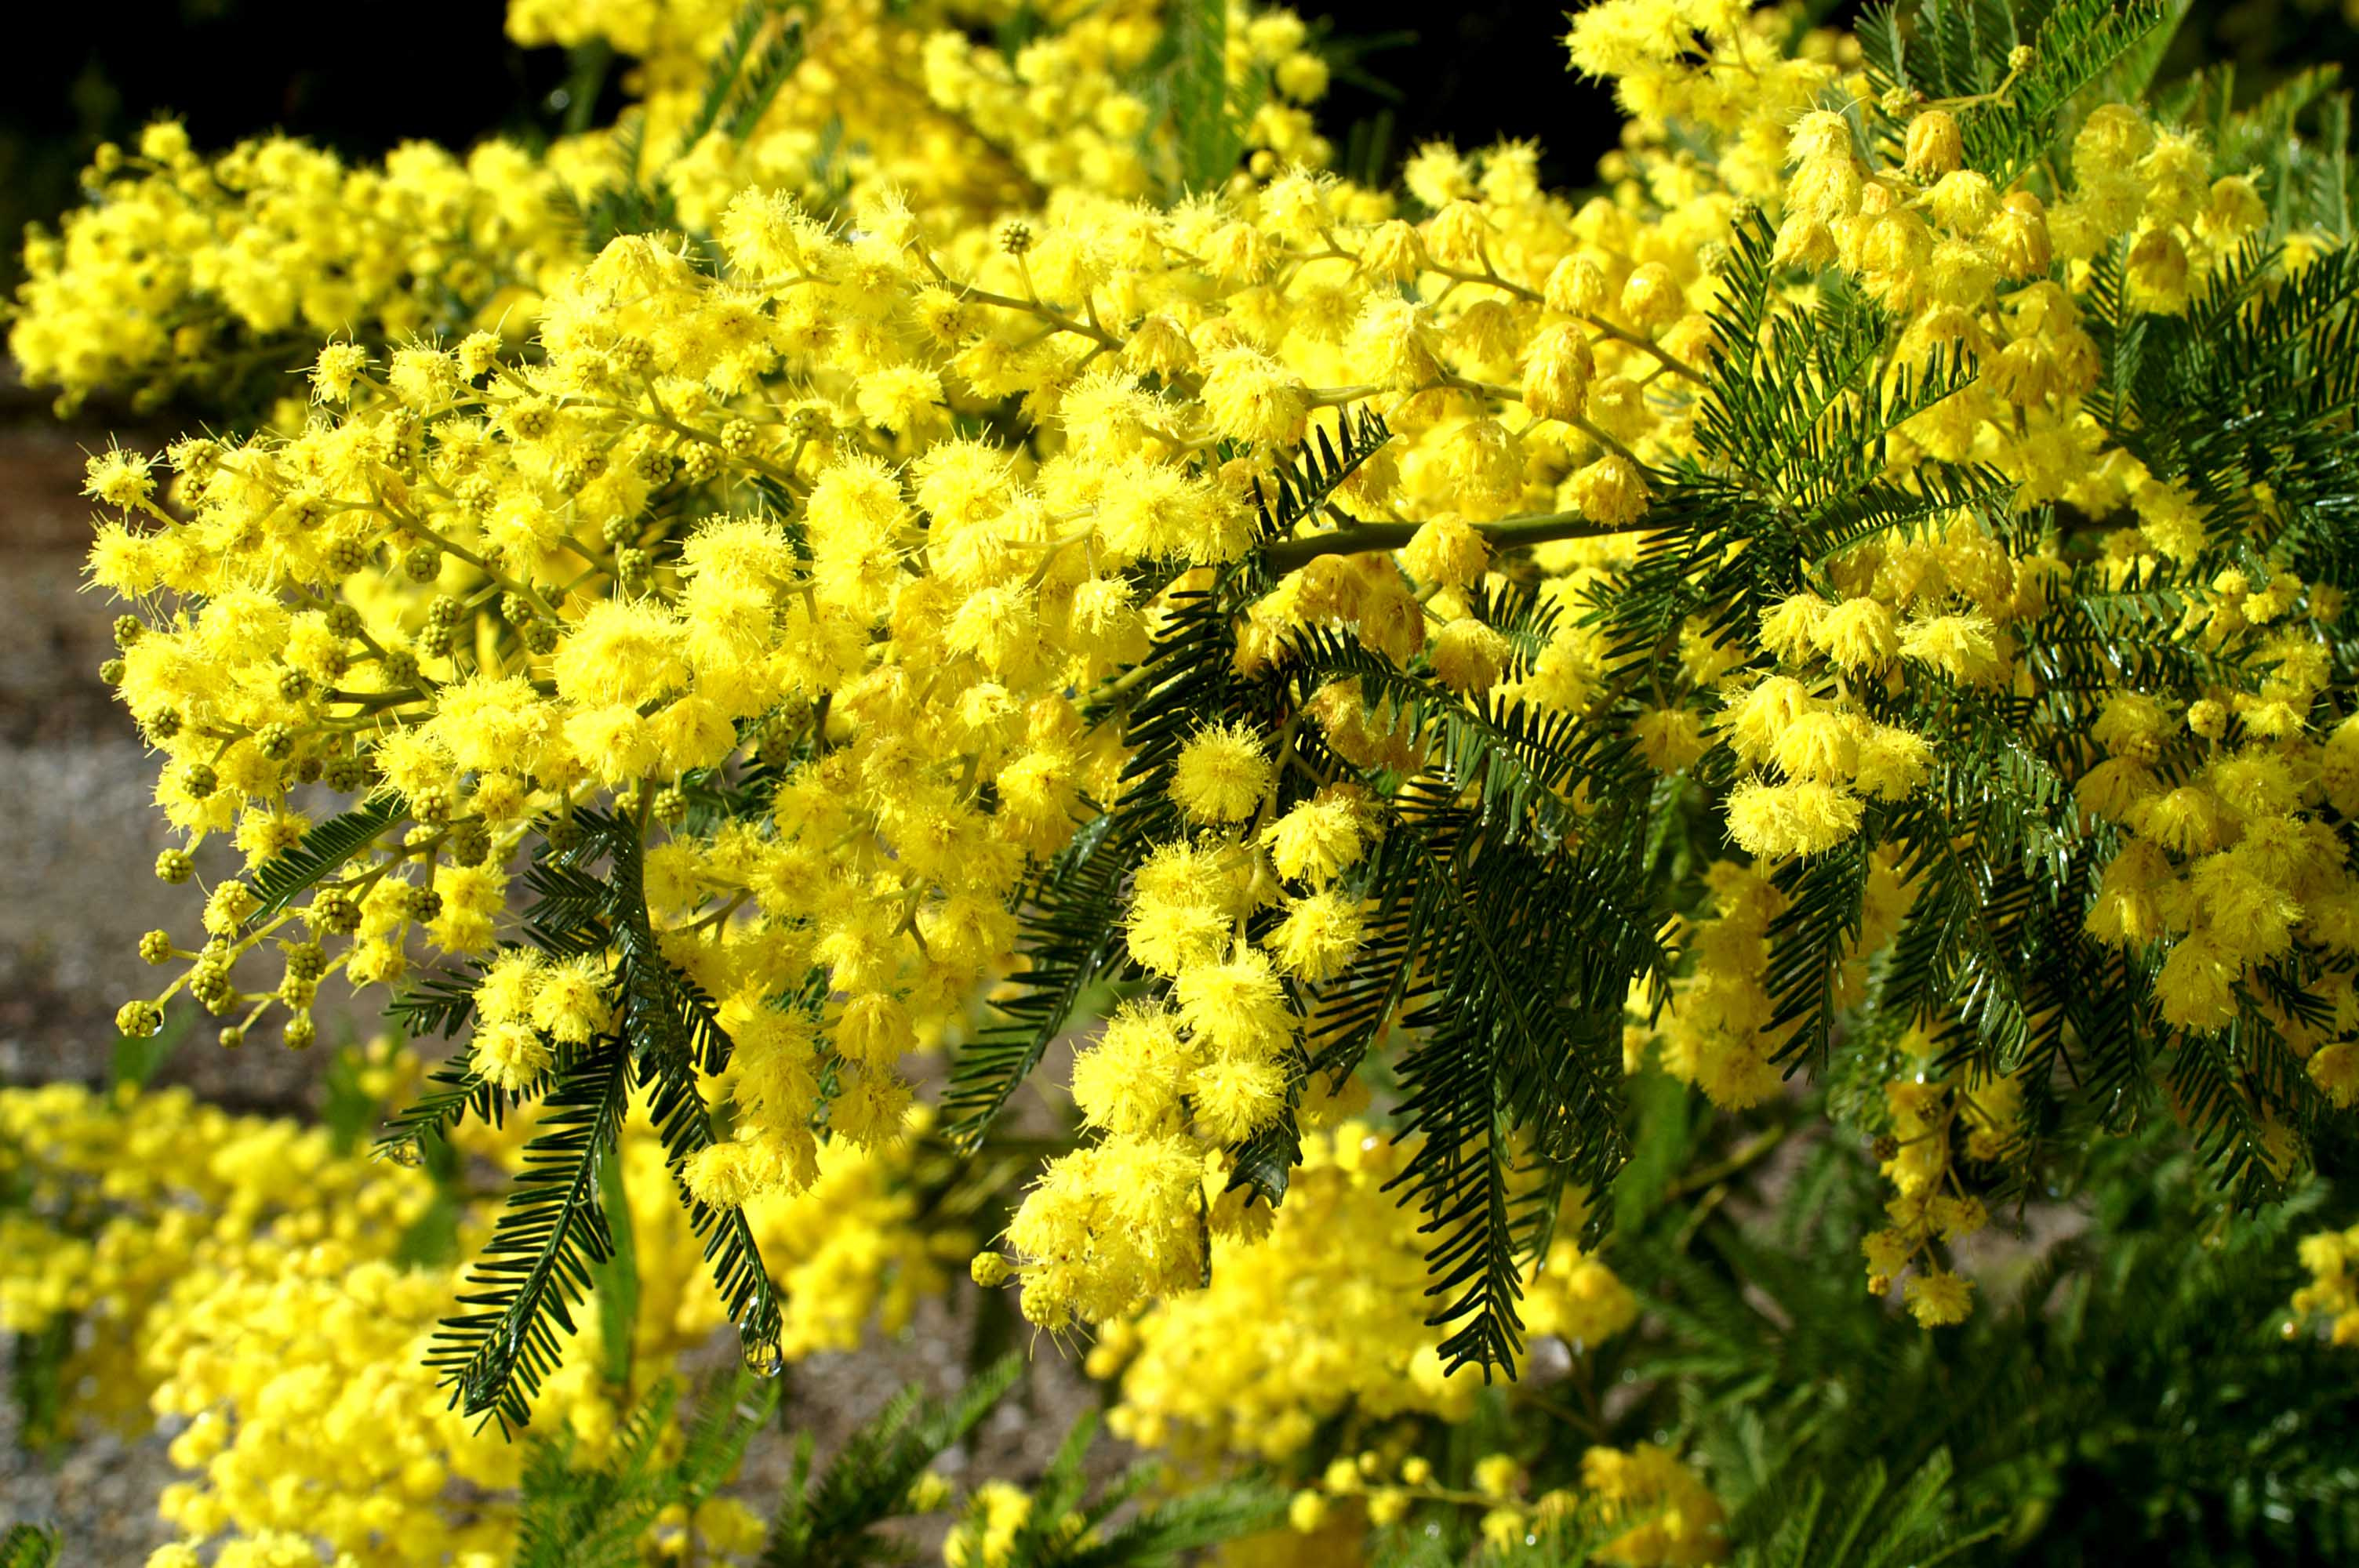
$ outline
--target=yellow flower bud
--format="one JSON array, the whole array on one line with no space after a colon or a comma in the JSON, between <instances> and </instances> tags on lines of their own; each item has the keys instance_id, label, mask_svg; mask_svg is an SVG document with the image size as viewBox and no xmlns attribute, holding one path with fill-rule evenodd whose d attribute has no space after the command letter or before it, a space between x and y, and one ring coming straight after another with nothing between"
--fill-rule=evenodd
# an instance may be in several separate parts
<instances>
[{"instance_id":1,"label":"yellow flower bud","mask_svg":"<svg viewBox=\"0 0 2359 1568\"><path fill-rule=\"evenodd\" d=\"M1607 287L1603 274L1594 263L1583 256L1568 256L1560 261L1551 271L1542 294L1548 309L1575 315L1593 314L1604 302Z\"/></svg>"},{"instance_id":2,"label":"yellow flower bud","mask_svg":"<svg viewBox=\"0 0 2359 1568\"><path fill-rule=\"evenodd\" d=\"M1684 312L1684 299L1669 268L1659 263L1649 263L1636 267L1625 281L1620 298L1621 312L1635 326L1644 331L1666 324Z\"/></svg>"},{"instance_id":3,"label":"yellow flower bud","mask_svg":"<svg viewBox=\"0 0 2359 1568\"><path fill-rule=\"evenodd\" d=\"M1437 677L1461 695L1483 692L1497 684L1511 649L1506 637L1495 629L1468 616L1451 622L1430 639L1428 651Z\"/></svg>"},{"instance_id":4,"label":"yellow flower bud","mask_svg":"<svg viewBox=\"0 0 2359 1568\"><path fill-rule=\"evenodd\" d=\"M1630 460L1618 453L1611 453L1574 474L1571 482L1573 499L1584 515L1607 527L1622 527L1635 523L1646 514L1650 503L1643 471Z\"/></svg>"},{"instance_id":5,"label":"yellow flower bud","mask_svg":"<svg viewBox=\"0 0 2359 1568\"><path fill-rule=\"evenodd\" d=\"M2045 206L2036 195L2023 190L2007 195L1984 234L1997 256L2006 277L2027 277L2046 273L2051 263L2052 252Z\"/></svg>"},{"instance_id":6,"label":"yellow flower bud","mask_svg":"<svg viewBox=\"0 0 2359 1568\"><path fill-rule=\"evenodd\" d=\"M1953 115L1942 109L1930 109L1912 119L1906 133L1904 166L1910 176L1921 182L1931 182L1960 168L1963 160L1961 130Z\"/></svg>"},{"instance_id":7,"label":"yellow flower bud","mask_svg":"<svg viewBox=\"0 0 2359 1568\"><path fill-rule=\"evenodd\" d=\"M1402 562L1412 577L1423 583L1460 586L1479 579L1489 559L1489 545L1473 525L1456 517L1441 516L1422 524L1401 552Z\"/></svg>"},{"instance_id":8,"label":"yellow flower bud","mask_svg":"<svg viewBox=\"0 0 2359 1568\"><path fill-rule=\"evenodd\" d=\"M1424 245L1415 227L1405 221L1395 219L1377 224L1368 234L1358 255L1361 269L1374 276L1400 283L1414 278L1424 264Z\"/></svg>"},{"instance_id":9,"label":"yellow flower bud","mask_svg":"<svg viewBox=\"0 0 2359 1568\"><path fill-rule=\"evenodd\" d=\"M1209 823L1234 822L1250 816L1260 804L1269 785L1271 767L1258 735L1244 723L1206 727L1182 747L1175 767L1169 792L1184 811L1198 820Z\"/></svg>"}]
</instances>

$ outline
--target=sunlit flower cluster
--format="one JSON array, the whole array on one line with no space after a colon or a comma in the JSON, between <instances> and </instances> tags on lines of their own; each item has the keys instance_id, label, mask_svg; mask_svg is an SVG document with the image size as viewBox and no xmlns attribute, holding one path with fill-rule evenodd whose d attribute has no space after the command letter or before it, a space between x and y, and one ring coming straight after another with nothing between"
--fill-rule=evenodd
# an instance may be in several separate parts
<instances>
[{"instance_id":1,"label":"sunlit flower cluster","mask_svg":"<svg viewBox=\"0 0 2359 1568\"><path fill-rule=\"evenodd\" d=\"M1027 964L1020 914L1043 869L1143 786L1127 712L1155 641L1212 582L1271 568L1230 632L1245 677L1316 635L1465 707L1601 734L1708 803L1713 846L1667 989L1637 996L1632 1045L1730 1109L1769 1100L1797 1037L1767 971L1799 868L1857 853L1865 891L1836 939L1836 1005L1861 1001L1927 871L1861 835L1918 811L1918 843L1962 838L1932 721L1892 722L1890 698L1916 687L2102 711L2027 788L2076 803L2113 855L2086 935L2160 959L2161 1020L2187 1038L2265 1018L2336 1104L2359 1097L2358 904L2337 826L2359 808L2359 730L2325 709L2339 599L2262 550L2180 596L2171 645L2219 673L2184 712L2122 672L2063 670L2028 645L2092 579L2111 595L2165 579L2232 527L2124 450L2094 412L2093 262L2115 250L2135 303L2174 314L2269 220L2251 178L2132 105L2094 108L2037 196L2026 165L1967 167L1973 102L1880 101L1853 41L1772 8L1606 0L1572 18L1571 64L1612 84L1632 122L1594 196L1546 189L1533 144L1417 148L1394 191L1339 178L1307 114L1325 70L1291 13L1230 8L1217 75L1252 104L1227 169L1206 180L1140 85L1168 17L1139 3L1060 11L1009 57L980 38L999 8L840 0L738 38L717 5L519 4L521 40L609 43L637 59L628 124L560 141L542 165L497 148L353 172L278 142L206 166L166 128L34 264L18 351L68 391L157 384L158 367L301 334L309 403L260 431L93 459L92 580L127 601L108 676L161 760L165 881L190 881L200 844L227 838L246 866L141 949L168 978L120 1015L140 1035L183 993L222 1021L221 1040L310 1044L321 986L404 987L429 967L473 986L461 1070L485 1091L534 1096L622 1019L617 952L542 952L523 940L526 865L617 823L645 851L641 893L661 958L712 1000L730 1059L700 1086L723 1135L678 1173L698 1202L746 1210L823 1190L829 1158L900 1138L924 1053L967 1037L986 998ZM1420 791L1479 795L1438 755L1435 726L1368 676L1326 682L1283 725L1234 710L1190 715L1158 796L1168 816L1107 918L1138 984L1075 1054L1070 1089L1088 1137L1048 1164L978 1275L1020 1282L1026 1316L1049 1329L1130 1319L1270 1227L1236 1153L1335 1087L1306 1082L1319 1007L1370 940L1353 879ZM1837 542L1811 589L1678 620L1648 647L1611 636L1597 609L1721 457L1712 378L1725 358L1732 254L1764 226L1785 325L1840 292L1889 313L1875 395L1909 410L1867 438L1906 512ZM1890 1087L1894 1224L1868 1242L1872 1283L1956 1233L2010 1079L1928 1073ZM1270 523L1271 487L1351 419L1386 437L1311 514ZM362 838L298 894L273 890L332 798ZM746 110L700 87L713 60L775 49L792 67ZM595 244L547 214L628 185L654 216ZM1928 1260L1906 1286L1922 1322L1962 1315L1963 1283ZM2070 564L2049 506L2103 532L2095 578ZM1995 475L1997 499L1947 505L1938 464ZM2318 977L2300 1007L2255 981L2295 957ZM1602 804L1575 790L1549 805L1572 837ZM1490 608L1514 588L1541 611L1511 635ZM170 267L137 259L183 226Z\"/></svg>"},{"instance_id":2,"label":"sunlit flower cluster","mask_svg":"<svg viewBox=\"0 0 2359 1568\"><path fill-rule=\"evenodd\" d=\"M1136 1319L1107 1325L1088 1360L1094 1374L1118 1379L1123 1398L1112 1415L1113 1430L1143 1444L1201 1455L1239 1454L1282 1461L1297 1454L1335 1416L1372 1424L1408 1412L1462 1421L1484 1380L1472 1368L1447 1374L1436 1348L1441 1334L1427 1323L1424 1242L1387 1184L1401 1170L1406 1152L1363 1122L1348 1120L1305 1141L1303 1163L1266 1232L1250 1239L1215 1238L1208 1287L1167 1300ZM1581 1354L1634 1324L1638 1303L1604 1263L1561 1237L1527 1282L1523 1312L1530 1335L1560 1336Z\"/></svg>"},{"instance_id":3,"label":"sunlit flower cluster","mask_svg":"<svg viewBox=\"0 0 2359 1568\"><path fill-rule=\"evenodd\" d=\"M1641 1442L1627 1450L1596 1445L1581 1454L1578 1487L1559 1487L1532 1497L1525 1469L1511 1454L1489 1454L1473 1463L1470 1486L1452 1486L1438 1476L1431 1460L1419 1454L1401 1459L1373 1449L1339 1458L1292 1499L1288 1520L1305 1546L1321 1539L1321 1531L1347 1519L1382 1527L1397 1524L1419 1507L1473 1511L1483 1543L1500 1551L1539 1541L1541 1534L1563 1528L1595 1536L1595 1552L1587 1560L1630 1568L1668 1568L1720 1562L1725 1554L1724 1511L1702 1482L1672 1449ZM1327 1558L1302 1557L1302 1561L1341 1561L1331 1545Z\"/></svg>"},{"instance_id":4,"label":"sunlit flower cluster","mask_svg":"<svg viewBox=\"0 0 2359 1568\"><path fill-rule=\"evenodd\" d=\"M329 1248L355 1261L386 1260L432 1201L431 1185L413 1172L339 1156L326 1130L233 1115L179 1090L121 1097L62 1083L0 1093L0 1170L15 1200L0 1211L0 1327L32 1336L66 1318L85 1326L60 1381L73 1391L65 1412L68 1430L87 1417L135 1430L147 1423L149 1398L168 1365L151 1353L158 1304L201 1275L216 1276L239 1260Z\"/></svg>"},{"instance_id":5,"label":"sunlit flower cluster","mask_svg":"<svg viewBox=\"0 0 2359 1568\"><path fill-rule=\"evenodd\" d=\"M151 125L128 152L108 144L88 173L90 201L68 214L59 232L31 239L8 346L28 384L57 386L69 406L95 392L130 395L136 406L155 406L178 394L276 402L287 355L332 335L359 330L379 341L473 330L522 334L532 318L545 274L572 260L577 243L557 208L557 179L521 146L489 142L462 157L426 143L406 144L378 167L349 168L332 154L281 136L249 142L214 159L201 156L177 122Z\"/></svg>"}]
</instances>

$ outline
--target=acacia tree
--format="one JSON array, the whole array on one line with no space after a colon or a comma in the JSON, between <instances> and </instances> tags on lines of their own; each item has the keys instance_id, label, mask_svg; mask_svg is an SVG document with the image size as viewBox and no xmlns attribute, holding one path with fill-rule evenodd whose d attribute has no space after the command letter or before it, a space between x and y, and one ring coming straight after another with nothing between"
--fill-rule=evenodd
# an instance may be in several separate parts
<instances>
[{"instance_id":1,"label":"acacia tree","mask_svg":"<svg viewBox=\"0 0 2359 1568\"><path fill-rule=\"evenodd\" d=\"M1974 1290L1951 1252L2001 1208L2064 1195L2143 1119L2173 1121L2213 1202L2260 1214L2343 1158L2359 1074L2359 891L2344 864L2359 784L2348 632L2354 288L2344 103L2314 80L2236 113L2224 78L2156 87L2166 14L2142 0L1878 11L1837 36L1776 11L1607 0L1572 17L1572 67L1614 83L1631 126L1585 200L1542 189L1531 145L1419 149L1392 191L1337 178L1308 113L1325 70L1288 13L1092 12L1014 55L942 27L873 79L843 67L912 19L754 4L723 33L648 41L647 101L540 161L501 148L356 180L277 141L206 163L162 126L31 259L16 352L74 393L128 382L245 397L251 364L308 366L310 406L147 460L95 459L93 579L133 602L109 676L164 762L168 881L225 835L247 863L205 893L201 946L150 935L170 983L122 1013L136 1036L184 989L239 1044L272 1019L300 1047L323 979L386 986L406 1029L460 1042L380 1145L416 1161L463 1121L538 1112L516 1188L431 1357L462 1409L520 1423L615 1241L605 1189L636 1096L754 1363L774 1364L779 1310L745 1207L812 1181L821 1144L894 1142L922 1078L951 1149L980 1152L1060 1035L1084 1033L1068 1086L1086 1136L1048 1162L974 1274L1052 1331L1123 1322L1203 1282L1218 1249L1269 1232L1313 1130L1375 1100L1424 1238L1442 1369L1516 1370L1522 1292L1561 1238L1592 1249L1664 1190L1630 1087L1658 1067L1720 1109L1741 1170L1810 1108L1870 1138L1889 1201L1839 1241L1928 1328L1967 1321ZM160 224L205 237L183 271L123 265ZM420 211L436 243L375 269Z\"/></svg>"}]
</instances>

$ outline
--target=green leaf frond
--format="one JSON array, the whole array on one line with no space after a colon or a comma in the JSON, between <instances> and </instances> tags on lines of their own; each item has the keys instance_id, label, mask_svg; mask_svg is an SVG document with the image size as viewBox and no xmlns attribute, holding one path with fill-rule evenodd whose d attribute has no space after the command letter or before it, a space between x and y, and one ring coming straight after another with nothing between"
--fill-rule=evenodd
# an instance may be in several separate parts
<instances>
[{"instance_id":1,"label":"green leaf frond","mask_svg":"<svg viewBox=\"0 0 2359 1568\"><path fill-rule=\"evenodd\" d=\"M27 1522L18 1522L9 1526L0 1536L0 1568L50 1568L61 1560L62 1538L55 1530Z\"/></svg>"},{"instance_id":2,"label":"green leaf frond","mask_svg":"<svg viewBox=\"0 0 2359 1568\"><path fill-rule=\"evenodd\" d=\"M740 1373L715 1380L703 1393L684 1427L676 1420L682 1395L672 1379L659 1379L631 1407L596 1465L586 1464L571 1430L531 1439L521 1480L515 1568L630 1568L645 1561L647 1531L669 1509L692 1511L734 1476L748 1444L778 1407L777 1383Z\"/></svg>"},{"instance_id":3,"label":"green leaf frond","mask_svg":"<svg viewBox=\"0 0 2359 1568\"><path fill-rule=\"evenodd\" d=\"M1355 412L1347 409L1338 416L1333 435L1316 426L1306 436L1301 452L1292 464L1278 470L1266 486L1257 474L1254 481L1254 497L1262 538L1286 540L1305 522L1315 520L1353 473L1392 438L1387 427L1376 411L1364 405Z\"/></svg>"},{"instance_id":4,"label":"green leaf frond","mask_svg":"<svg viewBox=\"0 0 2359 1568\"><path fill-rule=\"evenodd\" d=\"M753 1235L741 1209L717 1210L695 1199L685 1185L684 1163L714 1140L697 1077L726 1067L732 1046L708 996L662 955L647 913L638 826L609 813L583 812L566 849L545 849L534 867L540 901L527 915L527 928L544 949L560 957L614 949L617 1026L579 1048L557 1048L543 1098L542 1132L527 1145L524 1167L460 1303L480 1309L446 1321L429 1357L466 1414L495 1414L504 1427L526 1424L532 1396L555 1363L558 1330L572 1331L571 1314L614 1249L599 1184L635 1086L644 1090L690 1225L701 1242L725 1307L750 1347L775 1344L781 1314ZM495 1121L522 1098L478 1080L467 1052L436 1073L433 1089L394 1120L384 1141L397 1147L441 1130L471 1108Z\"/></svg>"},{"instance_id":5,"label":"green leaf frond","mask_svg":"<svg viewBox=\"0 0 2359 1568\"><path fill-rule=\"evenodd\" d=\"M1968 162L2002 186L2044 156L2068 124L2075 102L2158 28L2176 19L2170 7L2161 0L1920 0L1916 5L1870 7L1857 27L1871 84L1878 93L1895 88L1935 101L1962 101L1960 124ZM2009 59L2018 47L2030 50L2028 62L2017 69Z\"/></svg>"},{"instance_id":6,"label":"green leaf frond","mask_svg":"<svg viewBox=\"0 0 2359 1568\"><path fill-rule=\"evenodd\" d=\"M458 1301L471 1310L444 1321L426 1358L464 1414L494 1416L506 1430L527 1424L531 1399L560 1357L559 1332L574 1330L572 1313L591 1288L591 1269L612 1255L612 1244L595 1181L600 1160L614 1144L628 1106L630 1055L622 1035L600 1035L555 1068L538 1134L528 1143L510 1197Z\"/></svg>"},{"instance_id":7,"label":"green leaf frond","mask_svg":"<svg viewBox=\"0 0 2359 1568\"><path fill-rule=\"evenodd\" d=\"M286 908L294 899L336 871L408 816L408 806L398 795L386 790L369 797L360 806L312 826L295 845L266 860L247 883L257 903L255 918L266 918Z\"/></svg>"}]
</instances>

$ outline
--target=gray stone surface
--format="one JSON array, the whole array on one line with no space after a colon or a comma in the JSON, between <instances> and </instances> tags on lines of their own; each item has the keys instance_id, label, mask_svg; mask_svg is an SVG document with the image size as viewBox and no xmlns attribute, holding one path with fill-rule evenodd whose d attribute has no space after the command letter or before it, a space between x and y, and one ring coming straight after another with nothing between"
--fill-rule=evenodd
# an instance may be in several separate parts
<instances>
[{"instance_id":1,"label":"gray stone surface","mask_svg":"<svg viewBox=\"0 0 2359 1568\"><path fill-rule=\"evenodd\" d=\"M111 1065L114 1012L124 1000L158 989L159 975L140 962L135 947L143 931L163 926L186 946L200 941L198 890L163 885L153 874L154 857L170 840L150 804L157 765L96 671L114 648L112 622L123 607L83 584L82 563L93 513L80 492L84 458L111 439L102 426L59 427L41 402L16 389L0 388L0 624L8 650L0 658L0 1083L103 1079ZM209 1098L244 1108L291 1112L310 1106L326 1051L298 1055L261 1044L231 1056L211 1044L214 1027L184 1005L187 1043L166 1066L163 1081L184 1083ZM368 1027L367 1012L337 1006L332 986L323 1007L322 1040L332 1044ZM210 874L228 874L235 861L225 846L213 846L199 863ZM125 446L160 446L153 434Z\"/></svg>"}]
</instances>

